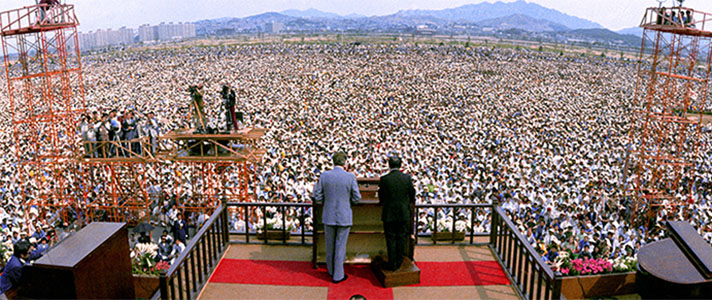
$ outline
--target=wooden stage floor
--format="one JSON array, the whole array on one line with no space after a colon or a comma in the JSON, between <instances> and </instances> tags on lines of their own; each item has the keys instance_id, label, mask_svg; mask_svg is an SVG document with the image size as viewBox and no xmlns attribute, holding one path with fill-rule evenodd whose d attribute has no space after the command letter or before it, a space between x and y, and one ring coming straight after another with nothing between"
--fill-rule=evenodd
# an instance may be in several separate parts
<instances>
[{"instance_id":1,"label":"wooden stage floor","mask_svg":"<svg viewBox=\"0 0 712 300\"><path fill-rule=\"evenodd\" d=\"M354 287L356 292L360 289L378 289L386 292L383 297L379 296L366 296L368 300L377 299L518 299L512 285L497 284L431 286L409 286L386 289L376 286L371 287L366 280L365 287L361 278L351 278L364 275L352 274L348 280L338 285L329 284L325 285L313 284L307 281L304 285L282 284L264 284L257 282L230 283L216 278L216 273L211 279L200 294L199 299L339 299L343 298L347 299L351 292L337 293L332 289L341 288L349 284L355 285L360 281L362 286ZM299 263L310 262L312 247L254 244L233 244L226 252L220 264L229 261L281 261ZM415 257L418 262L426 262L431 263L440 262L447 263L455 262L488 263L496 260L487 246L455 246L417 246L415 252Z\"/></svg>"}]
</instances>

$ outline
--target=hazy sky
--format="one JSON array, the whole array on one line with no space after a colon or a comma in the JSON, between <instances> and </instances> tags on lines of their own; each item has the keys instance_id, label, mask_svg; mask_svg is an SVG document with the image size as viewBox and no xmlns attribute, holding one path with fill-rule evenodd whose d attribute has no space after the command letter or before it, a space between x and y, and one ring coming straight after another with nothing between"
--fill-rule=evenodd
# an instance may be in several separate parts
<instances>
[{"instance_id":1,"label":"hazy sky","mask_svg":"<svg viewBox=\"0 0 712 300\"><path fill-rule=\"evenodd\" d=\"M301 9L314 8L343 15L354 13L366 15L384 15L394 13L402 9L437 9L450 8L472 3L493 2L495 0L253 0L248 1L242 0L66 0L76 5L81 31L87 31L101 28L136 27L141 24L157 24L164 21L193 21L224 17L243 17L270 11L280 11L288 9ZM591 20L613 30L637 26L642 18L645 7L658 6L657 0L526 0L575 16ZM4 11L26 5L34 4L34 0L0 0L0 10ZM686 0L685 6L712 13L712 0ZM665 6L673 5L673 0L666 0ZM515 0L502 0L509 3Z\"/></svg>"}]
</instances>

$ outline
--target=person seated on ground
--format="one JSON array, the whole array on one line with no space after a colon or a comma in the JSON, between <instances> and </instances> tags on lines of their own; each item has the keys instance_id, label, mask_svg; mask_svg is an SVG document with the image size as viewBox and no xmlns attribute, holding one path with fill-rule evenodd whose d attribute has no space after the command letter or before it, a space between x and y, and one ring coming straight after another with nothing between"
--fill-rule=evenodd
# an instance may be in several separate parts
<instances>
[{"instance_id":1,"label":"person seated on ground","mask_svg":"<svg viewBox=\"0 0 712 300\"><path fill-rule=\"evenodd\" d=\"M166 235L165 235L161 237L161 241L159 242L158 247L157 254L155 258L156 261L169 261L173 259L175 254L174 248L172 243L167 239Z\"/></svg>"},{"instance_id":2,"label":"person seated on ground","mask_svg":"<svg viewBox=\"0 0 712 300\"><path fill-rule=\"evenodd\" d=\"M185 250L186 246L181 240L176 240L174 244L173 245L173 259L174 259L180 256L181 253ZM174 260L171 260L171 264L173 261Z\"/></svg>"},{"instance_id":3,"label":"person seated on ground","mask_svg":"<svg viewBox=\"0 0 712 300\"><path fill-rule=\"evenodd\" d=\"M165 237L168 241L172 243L174 242L174 238L171 236L169 234L167 230L164 230L162 233L161 238Z\"/></svg>"},{"instance_id":4,"label":"person seated on ground","mask_svg":"<svg viewBox=\"0 0 712 300\"><path fill-rule=\"evenodd\" d=\"M2 275L0 275L0 293L4 294L5 297L12 299L16 292L16 290L20 283L22 276L23 269L29 260L31 247L30 243L24 240L20 240L14 246L14 251L12 256L3 271Z\"/></svg>"}]
</instances>

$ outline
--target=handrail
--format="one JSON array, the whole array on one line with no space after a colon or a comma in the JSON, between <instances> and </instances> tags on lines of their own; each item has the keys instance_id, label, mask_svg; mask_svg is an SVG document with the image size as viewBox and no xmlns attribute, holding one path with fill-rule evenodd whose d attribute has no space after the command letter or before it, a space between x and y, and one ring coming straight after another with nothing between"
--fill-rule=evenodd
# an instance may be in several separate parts
<instances>
[{"instance_id":1,"label":"handrail","mask_svg":"<svg viewBox=\"0 0 712 300\"><path fill-rule=\"evenodd\" d=\"M703 34L708 35L712 34L708 25L712 20L712 14L685 7L649 7L646 10L643 18L639 26L644 28L648 28L665 31L673 31L685 34ZM671 13L676 13L676 19L673 19ZM687 16L688 11L690 15L689 20ZM683 18L679 16L684 15Z\"/></svg>"},{"instance_id":2,"label":"handrail","mask_svg":"<svg viewBox=\"0 0 712 300\"><path fill-rule=\"evenodd\" d=\"M514 287L522 298L531 299L561 299L562 274L553 271L543 260L541 256L525 238L501 207L496 204L491 215L492 221L489 245L498 261L503 267Z\"/></svg>"},{"instance_id":3,"label":"handrail","mask_svg":"<svg viewBox=\"0 0 712 300\"><path fill-rule=\"evenodd\" d=\"M148 137L142 137L129 140L94 141L83 141L82 144L84 152L80 154L82 158L92 161L93 160L98 161L110 159L128 159L126 158L137 159L148 161L155 160L151 143ZM141 150L139 153L134 152L132 148L133 144L138 144Z\"/></svg>"},{"instance_id":4,"label":"handrail","mask_svg":"<svg viewBox=\"0 0 712 300\"><path fill-rule=\"evenodd\" d=\"M278 203L262 202L226 202L227 206L231 206L244 207L248 206L263 207L277 206L292 207L310 207L313 205L310 203L305 203L307 202L301 203L282 203L276 202Z\"/></svg>"},{"instance_id":5,"label":"handrail","mask_svg":"<svg viewBox=\"0 0 712 300\"><path fill-rule=\"evenodd\" d=\"M456 208L464 209L468 209L471 211L469 229L466 236L469 237L469 244L474 244L474 236L488 236L489 233L474 233L475 209L491 209L493 204L485 203L472 203L468 204L416 204L415 206L414 221L415 243L417 246L419 237L436 236L438 232L438 210L443 208L458 209ZM424 208L434 208L435 210L433 224L433 231L429 234L419 232L419 223L420 219L417 211ZM450 243L454 244L456 240L456 226L457 220L454 218L449 232L450 234ZM437 244L437 238L433 238L433 244Z\"/></svg>"},{"instance_id":6,"label":"handrail","mask_svg":"<svg viewBox=\"0 0 712 300\"><path fill-rule=\"evenodd\" d=\"M543 260L530 243L526 242L523 246L528 253L537 254L534 255L535 261L543 270L548 279L554 279L554 273L549 267ZM527 240L521 233L516 226L509 217L506 217L506 213L501 207L497 206L495 210L502 218L502 219L509 229L511 229L518 240L525 241Z\"/></svg>"},{"instance_id":7,"label":"handrail","mask_svg":"<svg viewBox=\"0 0 712 300\"><path fill-rule=\"evenodd\" d=\"M217 265L222 255L227 248L229 241L227 222L227 210L225 205L221 204L190 241L182 252L176 259L168 270L160 273L160 288L158 292L161 299L192 299L196 298L202 287L208 280L210 275Z\"/></svg>"},{"instance_id":8,"label":"handrail","mask_svg":"<svg viewBox=\"0 0 712 300\"><path fill-rule=\"evenodd\" d=\"M245 239L245 243L250 243L250 207L254 208L277 207L282 215L282 228L278 231L281 231L281 239L277 238L276 240L281 240L282 244L287 244L287 233L289 232L286 227L286 215L285 211L290 208L299 210L299 223L300 233L299 231L300 240L299 245L310 245L313 243L308 243L306 239L307 236L313 236L313 232L307 233L307 226L306 221L307 209L311 209L313 204L311 203L286 203L282 202L278 203L260 202L226 202L226 207L240 207L245 209L244 220L245 218L245 228L244 232L236 231L230 231L230 233L244 235ZM263 236L263 243L268 244L270 239L268 234L266 233L267 215L264 211L262 214ZM312 224L312 231L314 227L314 224ZM309 212L313 213L313 210Z\"/></svg>"},{"instance_id":9,"label":"handrail","mask_svg":"<svg viewBox=\"0 0 712 300\"><path fill-rule=\"evenodd\" d=\"M272 202L236 202L230 201L225 203L227 207L237 207L246 209L243 216L245 223L245 230L237 231L230 229L231 234L245 235L245 243L251 243L250 235L254 235L256 231L250 231L250 223L263 223L263 228L266 223L267 216L264 212L258 221L252 222L251 212L248 208L255 208L276 207L280 213L288 209L299 209L299 226L300 230L298 234L301 238L300 245L311 245L312 243L306 240L306 236L313 236L313 233L306 229L307 225L304 221L308 214L314 214L314 209L307 211L314 204L307 202L302 203ZM419 237L427 237L438 233L437 227L433 233L423 233L419 232L418 220L420 221L417 209L434 208L437 210L442 209L470 209L472 212L469 228L466 237L469 237L469 243L474 244L474 237L490 236L488 232L474 233L474 221L475 209L491 209L492 205L488 203L476 203L472 204L415 204L416 213L414 213L415 227L414 229L416 233L415 238L417 243ZM287 232L292 232L285 227L276 231L282 231L282 238L276 238L284 244L287 244ZM450 232L452 232L450 243L455 243L454 225ZM265 236L259 243L269 243L270 238ZM286 223L286 215L282 213L282 224ZM437 224L437 220L433 221Z\"/></svg>"},{"instance_id":10,"label":"handrail","mask_svg":"<svg viewBox=\"0 0 712 300\"><path fill-rule=\"evenodd\" d=\"M74 9L74 4L59 4L55 5L39 4L0 12L0 31L3 35L12 34L16 32L38 28L43 28L43 26L74 26L79 25Z\"/></svg>"}]
</instances>

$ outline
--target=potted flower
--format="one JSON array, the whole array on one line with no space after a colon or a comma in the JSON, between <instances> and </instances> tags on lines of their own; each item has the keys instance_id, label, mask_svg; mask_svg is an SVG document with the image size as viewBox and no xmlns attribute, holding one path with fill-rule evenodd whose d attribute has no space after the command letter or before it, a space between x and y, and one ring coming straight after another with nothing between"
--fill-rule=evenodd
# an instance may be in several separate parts
<instances>
[{"instance_id":1,"label":"potted flower","mask_svg":"<svg viewBox=\"0 0 712 300\"><path fill-rule=\"evenodd\" d=\"M261 240L267 239L270 240L279 240L288 239L292 236L290 232L296 228L296 224L288 218L286 221L286 230L282 231L284 227L281 215L275 214L272 218L268 217L265 221L266 225L261 222L254 225L257 230L257 238Z\"/></svg>"},{"instance_id":2,"label":"potted flower","mask_svg":"<svg viewBox=\"0 0 712 300\"><path fill-rule=\"evenodd\" d=\"M136 298L141 299L150 299L158 289L160 284L159 277L161 271L166 271L170 268L170 264L164 261L156 262L155 259L157 253L158 245L151 243L138 243L131 252L132 264L132 269L135 293Z\"/></svg>"},{"instance_id":3,"label":"potted flower","mask_svg":"<svg viewBox=\"0 0 712 300\"><path fill-rule=\"evenodd\" d=\"M612 260L606 259L583 258L564 250L554 262L552 266L552 270L561 272L562 277L561 292L568 299L575 299L605 297L633 293L635 288L635 271L637 264L637 259L634 257L623 257Z\"/></svg>"},{"instance_id":4,"label":"potted flower","mask_svg":"<svg viewBox=\"0 0 712 300\"><path fill-rule=\"evenodd\" d=\"M464 240L465 232L470 228L465 220L457 220L455 223L455 234L452 233L452 218L447 218L445 219L438 219L437 226L437 232L433 229L432 222L429 227L430 227L432 233L430 238L434 241L444 241L453 240L454 235L454 240L459 241Z\"/></svg>"}]
</instances>

